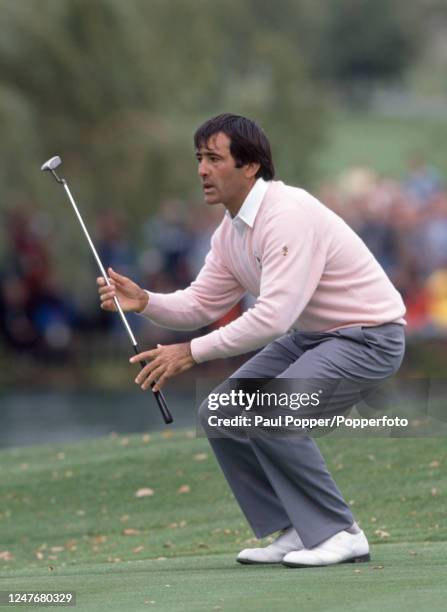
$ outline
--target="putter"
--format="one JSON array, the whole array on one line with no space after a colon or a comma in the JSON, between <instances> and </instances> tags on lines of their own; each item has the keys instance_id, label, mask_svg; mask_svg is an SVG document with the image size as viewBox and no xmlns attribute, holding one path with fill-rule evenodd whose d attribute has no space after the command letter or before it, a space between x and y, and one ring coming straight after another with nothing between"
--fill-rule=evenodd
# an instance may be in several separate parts
<instances>
[{"instance_id":1,"label":"putter","mask_svg":"<svg viewBox=\"0 0 447 612\"><path fill-rule=\"evenodd\" d=\"M111 285L101 261L81 216L65 179L58 176L55 170L62 162L60 156L54 156L42 165L41 170L51 172L57 182L61 184L65 190L71 204L83 230L100 271L107 285ZM114 302L118 312L132 344L135 354L140 352L137 342L116 296L115 295ZM168 424L173 422L173 418L167 406L166 401L161 391L154 391L152 390L160 410L165 423ZM147 361L140 361L141 370L147 365ZM156 384L153 382L152 387Z\"/></svg>"}]
</instances>

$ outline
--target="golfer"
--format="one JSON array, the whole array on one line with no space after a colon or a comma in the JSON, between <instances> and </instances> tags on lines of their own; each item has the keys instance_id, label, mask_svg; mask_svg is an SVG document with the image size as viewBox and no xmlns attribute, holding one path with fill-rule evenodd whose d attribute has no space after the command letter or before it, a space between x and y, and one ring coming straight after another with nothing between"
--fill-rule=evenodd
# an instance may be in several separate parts
<instances>
[{"instance_id":1,"label":"golfer","mask_svg":"<svg viewBox=\"0 0 447 612\"><path fill-rule=\"evenodd\" d=\"M234 387L234 379L363 380L379 383L395 373L402 361L404 350L405 308L402 299L367 247L342 219L307 192L274 180L274 168L267 136L255 122L239 115L223 114L206 121L195 133L194 140L200 180L207 205L223 204L227 214L212 236L210 249L200 273L188 288L168 294L150 292L109 268L110 288L98 277L101 308L115 311L113 296L118 298L124 310L138 312L163 327L185 330L201 328L219 319L248 292L257 298L253 307L225 326L185 343L160 346L131 358L131 362L148 361L135 380L143 389L161 389L167 380L199 363L262 349L216 390L215 398ZM200 409L201 421L223 473L257 538L280 532L270 546L242 550L236 559L241 563L281 563L294 567L317 566L370 560L368 542L336 485L314 440L308 435L273 436L244 434L243 429L220 426L217 436L209 417L216 414L205 401ZM349 409L356 401L353 393L335 390L333 395L340 408ZM240 414L241 408L221 405L219 414Z\"/></svg>"}]
</instances>

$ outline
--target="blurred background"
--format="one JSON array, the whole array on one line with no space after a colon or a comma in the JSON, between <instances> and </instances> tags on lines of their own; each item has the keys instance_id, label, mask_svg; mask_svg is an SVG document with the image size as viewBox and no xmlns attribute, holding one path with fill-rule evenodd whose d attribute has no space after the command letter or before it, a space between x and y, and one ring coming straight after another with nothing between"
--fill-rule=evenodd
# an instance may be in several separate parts
<instances>
[{"instance_id":1,"label":"blurred background","mask_svg":"<svg viewBox=\"0 0 447 612\"><path fill-rule=\"evenodd\" d=\"M443 376L447 337L447 6L444 0L312 0L250 0L219 3L201 0L0 0L0 115L1 137L0 192L0 446L78 439L117 431L136 431L163 427L151 394L134 387L135 368L129 366L130 344L117 316L99 310L95 282L98 271L63 190L39 168L50 157L59 153L63 160L61 175L66 177L104 264L126 274L150 290L166 292L188 285L199 270L223 211L206 208L201 199L192 142L195 127L220 111L245 114L260 122L271 140L278 179L307 188L341 216L359 233L401 292L408 308L408 349L402 376ZM169 384L165 391L178 425L195 424L194 393L197 376L224 377L242 358L206 364ZM143 348L193 337L157 328L137 315L128 318ZM215 326L237 317L250 301L248 297Z\"/></svg>"}]
</instances>

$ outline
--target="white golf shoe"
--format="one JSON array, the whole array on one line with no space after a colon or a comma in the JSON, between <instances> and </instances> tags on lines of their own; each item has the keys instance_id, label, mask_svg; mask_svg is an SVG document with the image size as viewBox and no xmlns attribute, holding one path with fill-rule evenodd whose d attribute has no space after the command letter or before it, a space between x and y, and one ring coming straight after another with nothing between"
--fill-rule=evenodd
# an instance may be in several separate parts
<instances>
[{"instance_id":1,"label":"white golf shoe","mask_svg":"<svg viewBox=\"0 0 447 612\"><path fill-rule=\"evenodd\" d=\"M297 551L304 548L304 546L296 531L292 526L283 531L271 544L265 547L257 548L248 548L241 551L238 555L236 560L240 563L245 564L280 563L283 559L285 555L291 551Z\"/></svg>"},{"instance_id":2,"label":"white golf shoe","mask_svg":"<svg viewBox=\"0 0 447 612\"><path fill-rule=\"evenodd\" d=\"M355 534L348 533L347 531L341 531L336 534L312 549L303 549L290 552L283 558L282 563L289 567L311 567L324 566L341 563L350 563L366 562L370 560L368 541L363 531Z\"/></svg>"}]
</instances>

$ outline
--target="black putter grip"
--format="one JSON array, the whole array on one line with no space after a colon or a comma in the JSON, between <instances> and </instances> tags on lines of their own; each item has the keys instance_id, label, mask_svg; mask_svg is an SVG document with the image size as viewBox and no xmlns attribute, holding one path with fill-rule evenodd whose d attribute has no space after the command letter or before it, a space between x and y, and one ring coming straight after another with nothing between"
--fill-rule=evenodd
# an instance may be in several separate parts
<instances>
[{"instance_id":1,"label":"black putter grip","mask_svg":"<svg viewBox=\"0 0 447 612\"><path fill-rule=\"evenodd\" d=\"M165 423L169 424L173 422L173 418L169 410L164 396L161 391L152 392L156 400L160 410ZM139 362L142 370L147 364L147 362L144 360ZM138 354L140 351L137 345L133 346L135 354ZM150 386L153 387L155 383Z\"/></svg>"}]
</instances>

